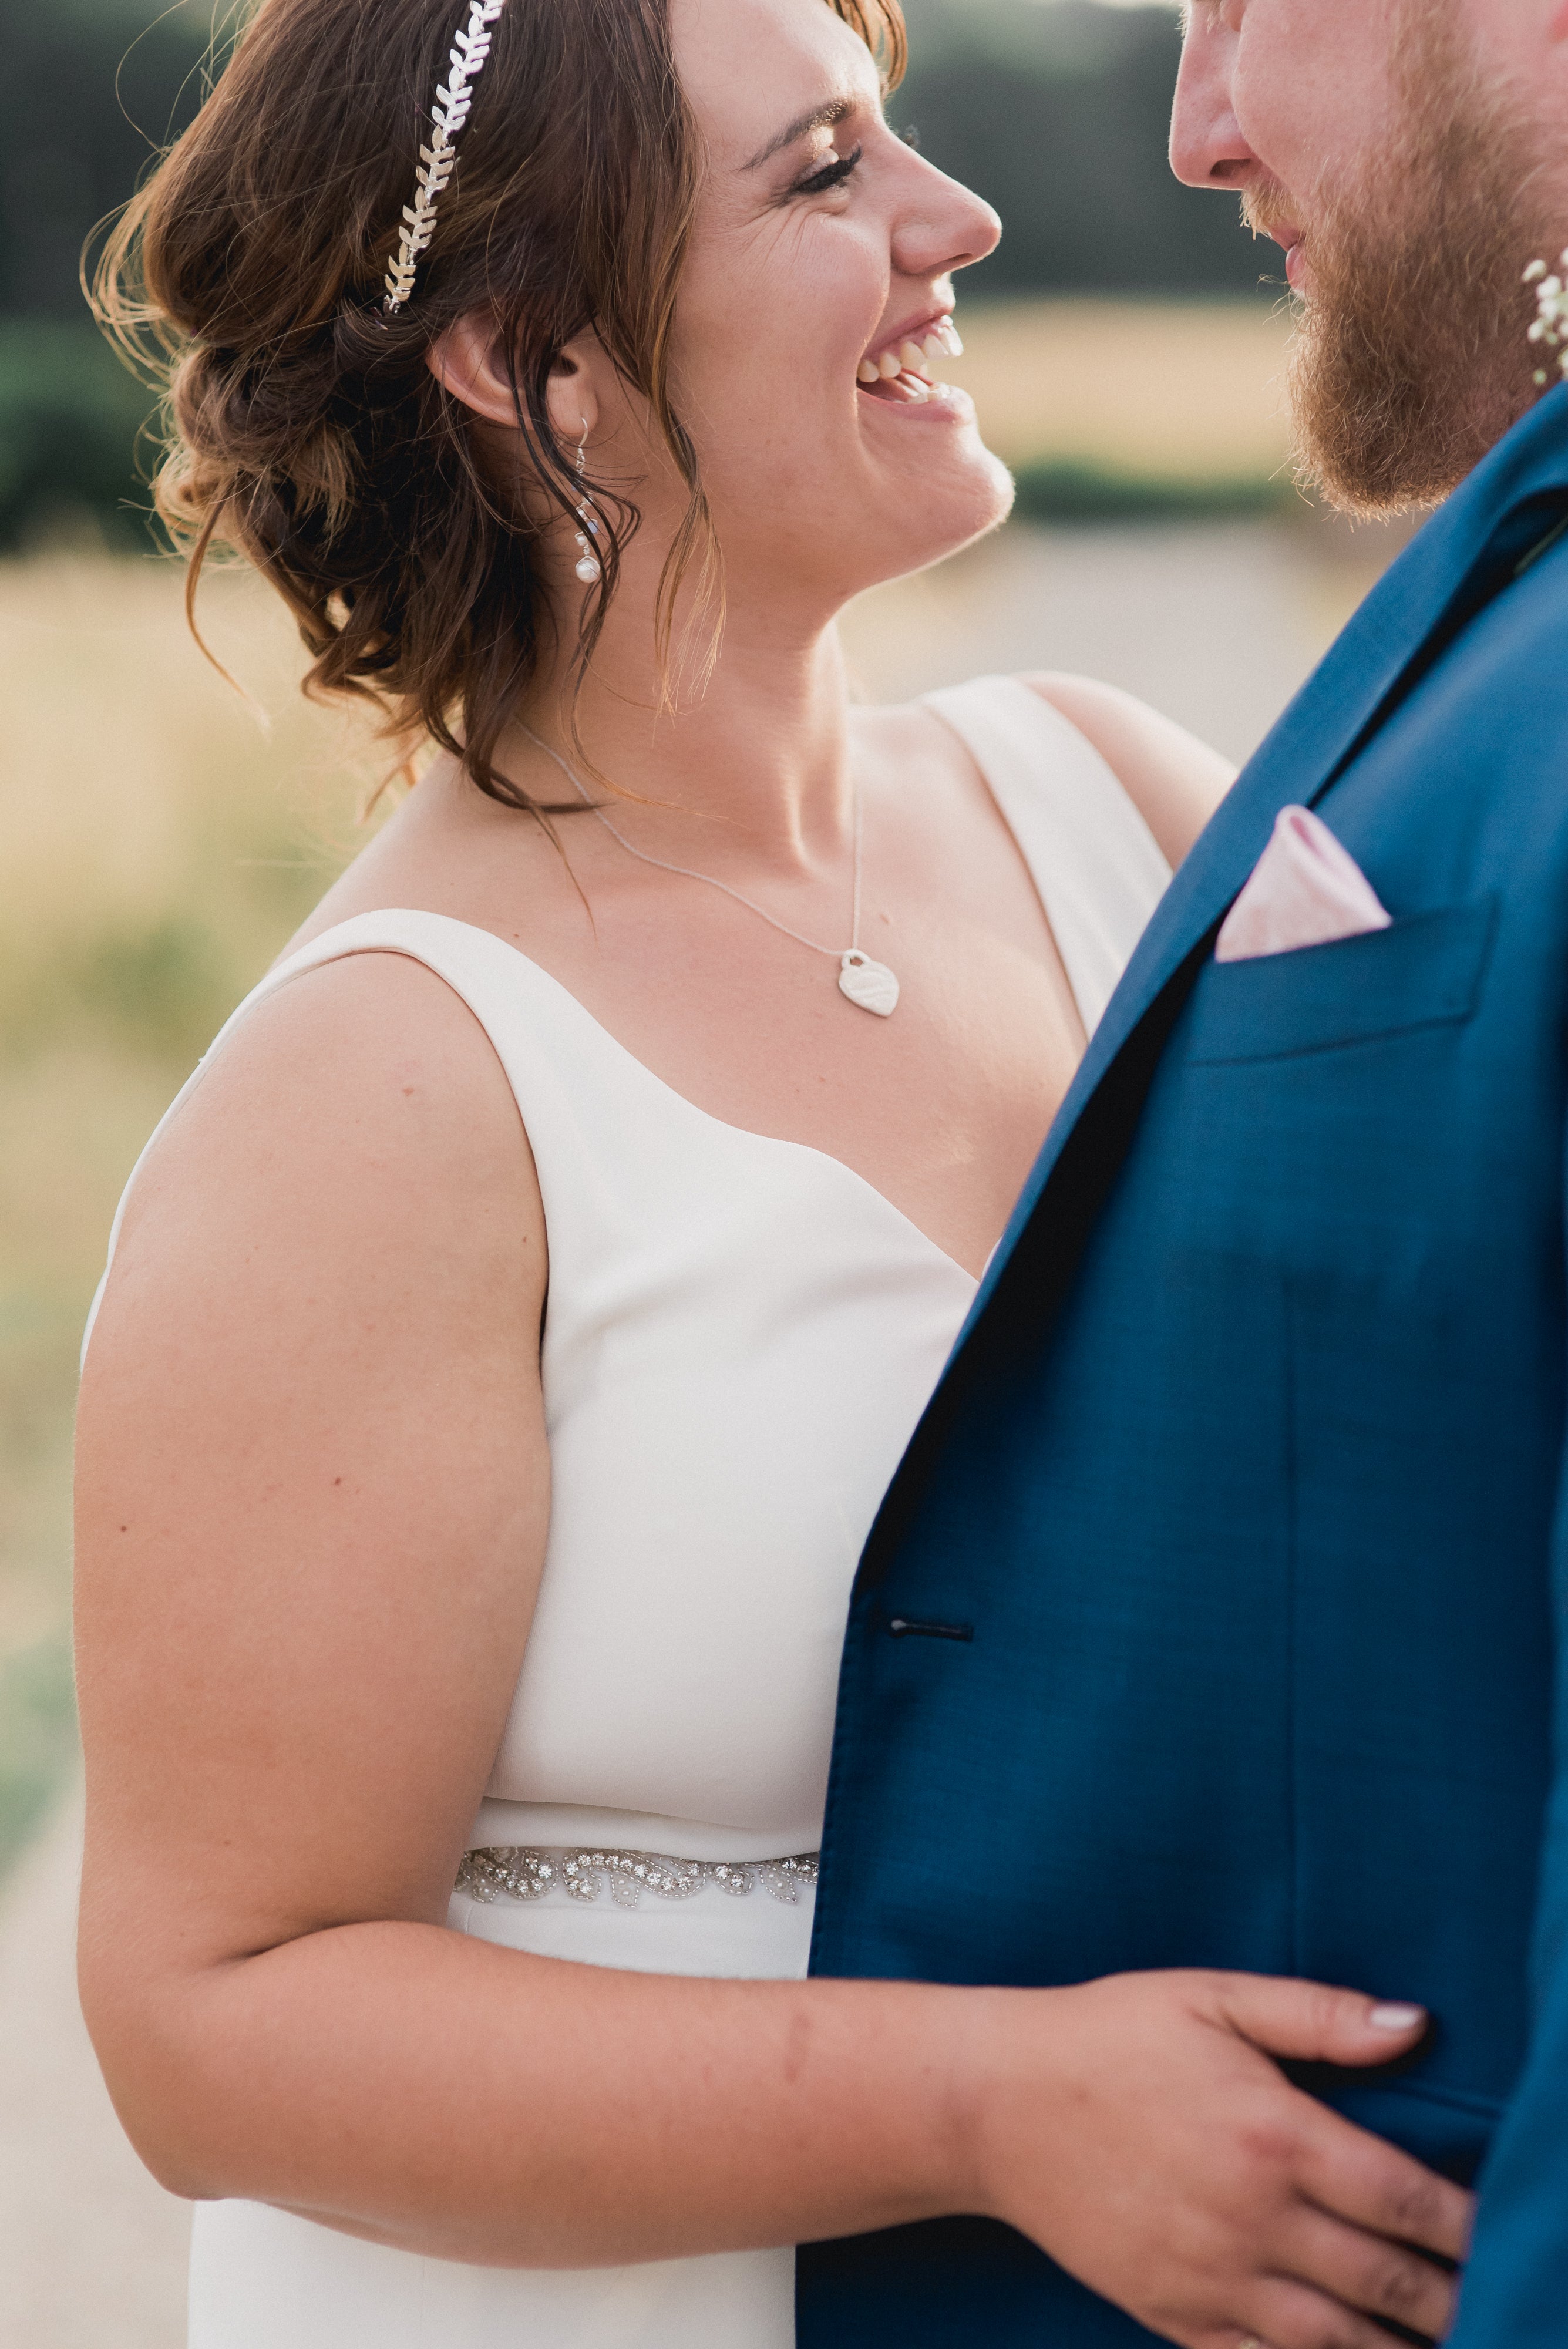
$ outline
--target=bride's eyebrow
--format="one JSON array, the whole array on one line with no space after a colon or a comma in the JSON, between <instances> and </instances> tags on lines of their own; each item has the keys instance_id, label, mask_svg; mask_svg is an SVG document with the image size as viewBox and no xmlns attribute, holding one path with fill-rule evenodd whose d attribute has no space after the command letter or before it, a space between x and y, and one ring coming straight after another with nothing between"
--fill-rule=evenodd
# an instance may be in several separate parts
<instances>
[{"instance_id":1,"label":"bride's eyebrow","mask_svg":"<svg viewBox=\"0 0 1568 2349\"><path fill-rule=\"evenodd\" d=\"M842 96L819 105L789 123L742 168L747 171L753 171L812 130L836 126L854 111L856 101L848 96Z\"/></svg>"}]
</instances>

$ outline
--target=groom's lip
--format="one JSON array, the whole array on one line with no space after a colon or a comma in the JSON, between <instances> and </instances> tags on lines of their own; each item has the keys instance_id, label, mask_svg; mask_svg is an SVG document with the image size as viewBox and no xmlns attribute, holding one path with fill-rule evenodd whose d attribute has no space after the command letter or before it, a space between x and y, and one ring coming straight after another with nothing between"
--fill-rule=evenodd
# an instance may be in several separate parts
<instances>
[{"instance_id":1,"label":"groom's lip","mask_svg":"<svg viewBox=\"0 0 1568 2349\"><path fill-rule=\"evenodd\" d=\"M1304 233L1296 223L1285 221L1274 221L1268 225L1265 233L1281 247L1284 254L1287 278L1293 287L1297 283L1296 273L1302 264Z\"/></svg>"}]
</instances>

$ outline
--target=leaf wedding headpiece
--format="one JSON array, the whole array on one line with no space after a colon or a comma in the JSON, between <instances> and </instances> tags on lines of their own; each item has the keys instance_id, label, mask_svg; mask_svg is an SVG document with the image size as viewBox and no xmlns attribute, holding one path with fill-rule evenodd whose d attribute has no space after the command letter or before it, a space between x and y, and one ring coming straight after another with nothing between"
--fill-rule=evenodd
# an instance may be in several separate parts
<instances>
[{"instance_id":1,"label":"leaf wedding headpiece","mask_svg":"<svg viewBox=\"0 0 1568 2349\"><path fill-rule=\"evenodd\" d=\"M414 202L403 207L399 254L385 275L384 313L394 316L411 298L419 257L431 244L437 200L448 184L455 160L455 142L468 118L472 99L472 87L489 57L492 42L490 28L503 13L506 0L470 0L467 24L455 33L447 83L438 86L430 141L420 148L421 167L416 175Z\"/></svg>"}]
</instances>

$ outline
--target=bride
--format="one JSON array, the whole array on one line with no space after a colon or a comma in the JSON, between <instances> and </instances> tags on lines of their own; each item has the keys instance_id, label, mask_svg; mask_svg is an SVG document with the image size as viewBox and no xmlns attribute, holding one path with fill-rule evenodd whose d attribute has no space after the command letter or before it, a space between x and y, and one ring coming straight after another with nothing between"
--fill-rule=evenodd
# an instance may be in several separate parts
<instances>
[{"instance_id":1,"label":"bride","mask_svg":"<svg viewBox=\"0 0 1568 2349\"><path fill-rule=\"evenodd\" d=\"M320 689L365 695L434 761L234 1019L151 1143L123 1208L86 1368L80 1417L80 1691L90 1793L80 1960L87 2015L125 2126L157 2176L197 2201L190 2337L198 2349L781 2349L794 2338L791 2244L955 2211L1002 2218L1158 2330L1232 2349L1250 2278L1299 2279L1303 2349L1346 2339L1347 2246L1398 2264L1369 2215L1413 2166L1295 2095L1261 2049L1365 2064L1407 2049L1420 2016L1309 1986L1183 1975L1026 1992L805 1979L839 1642L857 1551L1048 1123L1141 926L1230 778L1214 755L1142 708L1078 679L987 679L895 709L850 709L834 620L848 597L975 539L1005 513L1010 483L939 367L953 349L951 274L992 250L996 220L888 130L878 82L902 48L888 0L263 0L208 105L132 210L104 281L110 323L162 331L178 357L163 509L195 542L237 543L296 612ZM1298 2110L1303 2176L1251 2184L1245 2148Z\"/></svg>"}]
</instances>

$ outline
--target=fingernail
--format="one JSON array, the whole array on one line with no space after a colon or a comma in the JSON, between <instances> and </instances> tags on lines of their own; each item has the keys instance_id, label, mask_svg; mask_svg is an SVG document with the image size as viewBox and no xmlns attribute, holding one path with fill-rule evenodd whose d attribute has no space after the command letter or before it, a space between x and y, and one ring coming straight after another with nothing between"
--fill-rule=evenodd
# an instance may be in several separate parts
<instances>
[{"instance_id":1,"label":"fingernail","mask_svg":"<svg viewBox=\"0 0 1568 2349\"><path fill-rule=\"evenodd\" d=\"M1367 2019L1371 2027L1389 2033L1403 2033L1408 2031L1426 2020L1426 2012L1421 2006L1407 2003L1386 2002L1372 2006Z\"/></svg>"}]
</instances>

